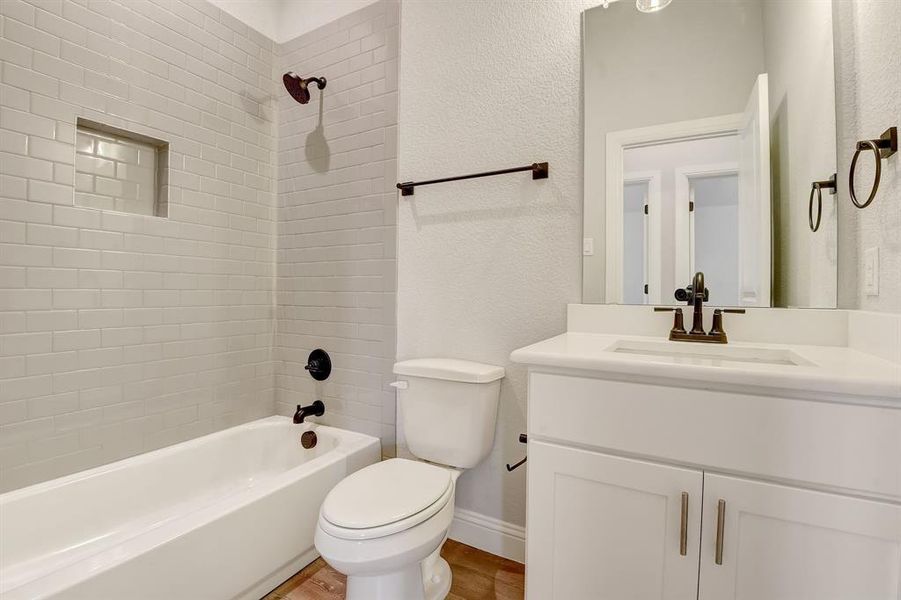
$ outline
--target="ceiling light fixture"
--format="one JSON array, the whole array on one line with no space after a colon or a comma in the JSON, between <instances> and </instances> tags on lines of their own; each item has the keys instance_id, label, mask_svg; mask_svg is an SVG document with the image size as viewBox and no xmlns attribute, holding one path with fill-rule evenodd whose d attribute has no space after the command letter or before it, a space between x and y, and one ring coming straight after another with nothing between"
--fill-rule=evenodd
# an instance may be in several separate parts
<instances>
[{"instance_id":1,"label":"ceiling light fixture","mask_svg":"<svg viewBox=\"0 0 901 600\"><path fill-rule=\"evenodd\" d=\"M636 7L640 12L647 13L652 13L663 9L670 4L673 0L636 0Z\"/></svg>"}]
</instances>

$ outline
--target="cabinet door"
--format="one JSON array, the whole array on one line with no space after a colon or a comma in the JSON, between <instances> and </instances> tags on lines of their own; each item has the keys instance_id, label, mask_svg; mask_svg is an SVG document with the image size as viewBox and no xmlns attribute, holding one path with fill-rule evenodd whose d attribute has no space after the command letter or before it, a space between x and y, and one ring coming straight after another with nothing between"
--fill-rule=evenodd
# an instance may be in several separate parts
<instances>
[{"instance_id":1,"label":"cabinet door","mask_svg":"<svg viewBox=\"0 0 901 600\"><path fill-rule=\"evenodd\" d=\"M699 600L901 600L901 506L738 478L706 474L704 486L704 521L701 554ZM722 539L722 564L717 564L717 529ZM723 500L722 527L718 527L718 505Z\"/></svg>"},{"instance_id":2,"label":"cabinet door","mask_svg":"<svg viewBox=\"0 0 901 600\"><path fill-rule=\"evenodd\" d=\"M696 600L697 590L702 484L702 472L611 456L547 443L529 441L527 526L526 593L529 600ZM683 492L685 496L687 511L683 520ZM685 537L684 555L679 541Z\"/></svg>"}]
</instances>

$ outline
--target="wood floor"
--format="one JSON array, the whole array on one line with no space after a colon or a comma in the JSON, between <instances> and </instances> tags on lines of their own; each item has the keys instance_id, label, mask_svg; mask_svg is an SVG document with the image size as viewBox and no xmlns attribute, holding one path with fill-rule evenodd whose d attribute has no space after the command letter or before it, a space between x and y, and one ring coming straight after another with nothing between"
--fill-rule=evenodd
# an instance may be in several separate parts
<instances>
[{"instance_id":1,"label":"wood floor","mask_svg":"<svg viewBox=\"0 0 901 600\"><path fill-rule=\"evenodd\" d=\"M521 600L524 596L524 565L479 550L449 539L445 544L441 553L452 569L452 586L448 600ZM345 593L345 578L330 567L322 559L318 559L285 582L262 600L343 600Z\"/></svg>"}]
</instances>

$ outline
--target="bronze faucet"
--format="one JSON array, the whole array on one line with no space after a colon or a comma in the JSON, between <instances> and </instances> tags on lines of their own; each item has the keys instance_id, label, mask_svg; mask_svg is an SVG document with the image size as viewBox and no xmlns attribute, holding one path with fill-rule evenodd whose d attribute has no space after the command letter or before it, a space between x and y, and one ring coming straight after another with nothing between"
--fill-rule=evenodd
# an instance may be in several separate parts
<instances>
[{"instance_id":1,"label":"bronze faucet","mask_svg":"<svg viewBox=\"0 0 901 600\"><path fill-rule=\"evenodd\" d=\"M676 289L675 298L680 301L684 301L693 306L692 328L687 333L684 327L683 313L681 308L655 307L654 311L675 311L674 323L669 335L670 341L680 341L710 343L727 343L727 337L723 327L723 313L745 314L745 309L714 309L713 323L709 333L705 331L703 323L703 303L709 299L709 291L704 284L704 276L703 272L696 272L691 285L686 288Z\"/></svg>"},{"instance_id":2,"label":"bronze faucet","mask_svg":"<svg viewBox=\"0 0 901 600\"><path fill-rule=\"evenodd\" d=\"M297 404L297 409L293 419L294 424L299 424L304 422L307 417L312 416L322 416L325 411L325 406L323 402L319 400L315 400L311 405L305 407Z\"/></svg>"},{"instance_id":3,"label":"bronze faucet","mask_svg":"<svg viewBox=\"0 0 901 600\"><path fill-rule=\"evenodd\" d=\"M693 305L693 313L692 328L688 335L702 335L706 333L703 326L703 305L704 301L709 300L709 292L704 285L705 281L703 272L697 272L694 276L691 286L688 288L689 298L688 302Z\"/></svg>"}]
</instances>

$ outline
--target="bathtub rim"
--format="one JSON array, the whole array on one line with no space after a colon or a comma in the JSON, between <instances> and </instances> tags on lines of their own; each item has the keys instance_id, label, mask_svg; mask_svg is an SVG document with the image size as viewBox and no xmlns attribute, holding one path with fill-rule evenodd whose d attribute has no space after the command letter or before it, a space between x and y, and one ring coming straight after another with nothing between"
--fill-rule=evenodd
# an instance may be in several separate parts
<instances>
[{"instance_id":1,"label":"bathtub rim","mask_svg":"<svg viewBox=\"0 0 901 600\"><path fill-rule=\"evenodd\" d=\"M0 509L9 502L78 481L90 479L103 473L122 470L130 466L147 463L157 458L169 455L188 448L199 446L204 442L225 437L240 429L258 429L266 425L290 421L290 417L275 415L250 421L167 446L151 450L70 474L0 493ZM311 422L316 431L337 432L336 437L341 438L345 437L364 446L371 440L381 440L374 436L322 424ZM303 463L283 472L287 473L308 463ZM335 449L337 450L345 446L341 444Z\"/></svg>"}]
</instances>

